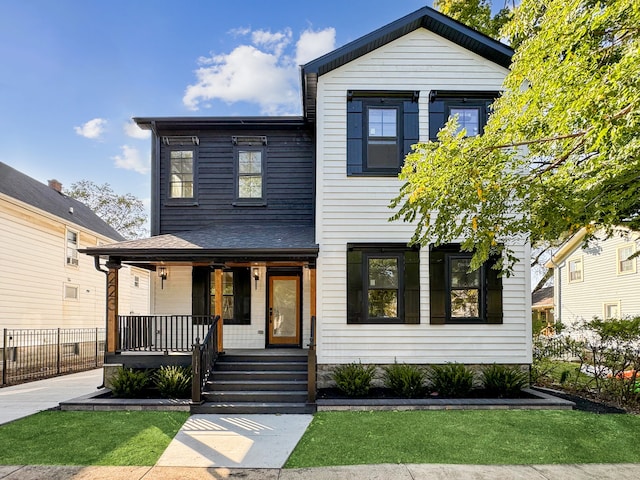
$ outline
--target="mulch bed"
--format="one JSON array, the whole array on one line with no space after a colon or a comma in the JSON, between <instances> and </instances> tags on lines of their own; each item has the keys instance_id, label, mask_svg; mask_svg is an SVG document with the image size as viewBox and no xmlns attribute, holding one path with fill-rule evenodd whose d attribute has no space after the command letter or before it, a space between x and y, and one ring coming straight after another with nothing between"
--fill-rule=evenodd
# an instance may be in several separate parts
<instances>
[{"instance_id":1,"label":"mulch bed","mask_svg":"<svg viewBox=\"0 0 640 480\"><path fill-rule=\"evenodd\" d=\"M379 387L370 388L369 394L363 397L358 397L356 398L377 399L397 399L404 398L393 393L390 389ZM343 392L336 388L324 388L322 389L318 389L317 398L322 399L345 399L354 398L346 395ZM492 398L483 389L475 389L470 392L470 394L461 398ZM421 398L432 398L436 399L450 398L436 394L428 395L428 394ZM535 397L525 392L520 392L520 395L512 398L535 398Z\"/></svg>"}]
</instances>

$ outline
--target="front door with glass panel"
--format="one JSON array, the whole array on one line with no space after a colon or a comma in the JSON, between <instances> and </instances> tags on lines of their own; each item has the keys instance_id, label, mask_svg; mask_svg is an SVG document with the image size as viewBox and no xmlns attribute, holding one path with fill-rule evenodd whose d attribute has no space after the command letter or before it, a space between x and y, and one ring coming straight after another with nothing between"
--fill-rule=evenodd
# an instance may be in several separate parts
<instances>
[{"instance_id":1,"label":"front door with glass panel","mask_svg":"<svg viewBox=\"0 0 640 480\"><path fill-rule=\"evenodd\" d=\"M301 346L301 341L300 275L288 274L269 274L269 299L267 316L268 346Z\"/></svg>"}]
</instances>

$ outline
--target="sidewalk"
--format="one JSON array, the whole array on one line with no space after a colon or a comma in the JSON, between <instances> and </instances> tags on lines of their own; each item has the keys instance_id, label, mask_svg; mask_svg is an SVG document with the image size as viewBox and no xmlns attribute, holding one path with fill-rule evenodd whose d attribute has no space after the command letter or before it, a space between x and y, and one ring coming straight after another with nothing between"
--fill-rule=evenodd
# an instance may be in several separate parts
<instances>
[{"instance_id":1,"label":"sidewalk","mask_svg":"<svg viewBox=\"0 0 640 480\"><path fill-rule=\"evenodd\" d=\"M103 369L95 369L88 371L55 377L7 387L0 388L0 425L21 418L46 410L57 407L60 402L96 391L98 386L102 384L103 378Z\"/></svg>"},{"instance_id":2,"label":"sidewalk","mask_svg":"<svg viewBox=\"0 0 640 480\"><path fill-rule=\"evenodd\" d=\"M0 466L0 480L34 480L38 479L61 480L202 480L231 479L254 480L456 480L604 480L637 480L640 476L640 464L535 465L531 466L455 465L441 465L384 464L374 465L294 469L236 469L214 468L144 467L80 467L58 466Z\"/></svg>"}]
</instances>

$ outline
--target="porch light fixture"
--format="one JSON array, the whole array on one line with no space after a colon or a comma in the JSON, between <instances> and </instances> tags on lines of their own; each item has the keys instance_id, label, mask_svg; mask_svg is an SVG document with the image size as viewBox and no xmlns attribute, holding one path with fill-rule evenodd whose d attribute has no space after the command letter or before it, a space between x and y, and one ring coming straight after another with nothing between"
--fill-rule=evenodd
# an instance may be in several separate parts
<instances>
[{"instance_id":1,"label":"porch light fixture","mask_svg":"<svg viewBox=\"0 0 640 480\"><path fill-rule=\"evenodd\" d=\"M158 271L158 275L161 279L161 289L163 289L164 285L164 281L166 280L168 275L166 267L159 267Z\"/></svg>"},{"instance_id":2,"label":"porch light fixture","mask_svg":"<svg viewBox=\"0 0 640 480\"><path fill-rule=\"evenodd\" d=\"M253 267L253 277L255 281L255 287L257 290L257 284L259 280L259 270L256 266L254 269Z\"/></svg>"}]
</instances>

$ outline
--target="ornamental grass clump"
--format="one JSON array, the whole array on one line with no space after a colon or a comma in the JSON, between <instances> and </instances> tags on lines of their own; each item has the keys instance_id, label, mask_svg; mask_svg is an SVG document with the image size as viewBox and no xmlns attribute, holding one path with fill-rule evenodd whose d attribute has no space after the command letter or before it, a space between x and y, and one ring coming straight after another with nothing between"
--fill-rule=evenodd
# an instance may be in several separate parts
<instances>
[{"instance_id":1,"label":"ornamental grass clump","mask_svg":"<svg viewBox=\"0 0 640 480\"><path fill-rule=\"evenodd\" d=\"M375 366L371 365L363 365L360 363L352 363L337 366L333 372L332 377L338 389L346 395L352 397L361 397L367 395L371 387L371 383L375 373Z\"/></svg>"},{"instance_id":2,"label":"ornamental grass clump","mask_svg":"<svg viewBox=\"0 0 640 480\"><path fill-rule=\"evenodd\" d=\"M510 398L517 397L520 393L522 389L528 386L528 375L518 367L493 364L483 369L481 376L482 384L489 395L501 398Z\"/></svg>"},{"instance_id":3,"label":"ornamental grass clump","mask_svg":"<svg viewBox=\"0 0 640 480\"><path fill-rule=\"evenodd\" d=\"M456 398L468 396L473 387L474 373L471 369L461 364L455 363L450 363L443 365L433 365L428 375L433 390L441 396Z\"/></svg>"},{"instance_id":4,"label":"ornamental grass clump","mask_svg":"<svg viewBox=\"0 0 640 480\"><path fill-rule=\"evenodd\" d=\"M121 367L119 367L116 371L110 382L111 384L110 388L114 397L125 398L137 398L143 395L150 382L150 378L148 374L145 370L137 370Z\"/></svg>"},{"instance_id":5,"label":"ornamental grass clump","mask_svg":"<svg viewBox=\"0 0 640 480\"><path fill-rule=\"evenodd\" d=\"M154 373L153 378L154 383L161 396L165 398L189 398L191 394L192 378L192 371L190 366L183 367L179 366L163 366Z\"/></svg>"},{"instance_id":6,"label":"ornamental grass clump","mask_svg":"<svg viewBox=\"0 0 640 480\"><path fill-rule=\"evenodd\" d=\"M425 385L425 380L426 376L424 371L415 365L402 364L394 363L394 364L383 367L384 375L384 385L388 388L396 395L407 398L418 398L423 396L426 391Z\"/></svg>"}]
</instances>

